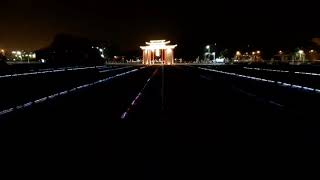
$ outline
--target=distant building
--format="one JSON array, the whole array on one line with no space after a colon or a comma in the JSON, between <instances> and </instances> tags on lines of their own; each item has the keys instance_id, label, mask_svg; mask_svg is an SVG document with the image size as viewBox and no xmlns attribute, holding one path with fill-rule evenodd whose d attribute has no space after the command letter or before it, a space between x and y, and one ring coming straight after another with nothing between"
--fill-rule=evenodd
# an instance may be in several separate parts
<instances>
[{"instance_id":1,"label":"distant building","mask_svg":"<svg viewBox=\"0 0 320 180\"><path fill-rule=\"evenodd\" d=\"M316 50L312 49L308 51L306 55L306 59L310 60L312 62L316 62L314 63L320 62L320 53Z\"/></svg>"},{"instance_id":2,"label":"distant building","mask_svg":"<svg viewBox=\"0 0 320 180\"><path fill-rule=\"evenodd\" d=\"M158 64L156 63L163 64L168 64L166 65L174 64L174 48L178 45L169 45L170 41L160 40L152 40L154 41L146 42L147 46L143 46L139 47L143 50L143 64L149 65L154 64Z\"/></svg>"}]
</instances>

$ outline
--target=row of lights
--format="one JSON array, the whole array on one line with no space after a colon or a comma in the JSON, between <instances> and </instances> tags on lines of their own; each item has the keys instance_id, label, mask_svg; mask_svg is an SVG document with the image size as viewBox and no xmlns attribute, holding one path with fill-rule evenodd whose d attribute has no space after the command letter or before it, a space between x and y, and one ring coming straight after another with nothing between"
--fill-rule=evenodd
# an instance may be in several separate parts
<instances>
[{"instance_id":1,"label":"row of lights","mask_svg":"<svg viewBox=\"0 0 320 180\"><path fill-rule=\"evenodd\" d=\"M304 54L306 53L302 50L298 50L298 53L300 54ZM307 52L311 53L315 53L316 51L312 49ZM279 54L283 54L284 52L280 50L278 52Z\"/></svg>"},{"instance_id":2,"label":"row of lights","mask_svg":"<svg viewBox=\"0 0 320 180\"><path fill-rule=\"evenodd\" d=\"M261 51L257 50L259 51L254 51L253 50L252 55L256 55L256 54L260 55L261 53ZM302 50L298 50L298 53L302 55L303 54L304 54L306 53ZM236 51L236 55L239 56L241 55L241 52L240 51ZM315 53L316 51L312 49L312 50L309 51L309 53ZM284 52L281 50L278 51L279 54L283 54ZM250 54L248 52L247 51L246 55Z\"/></svg>"},{"instance_id":3,"label":"row of lights","mask_svg":"<svg viewBox=\"0 0 320 180\"><path fill-rule=\"evenodd\" d=\"M36 54L34 53L27 53L23 51L12 51L12 55L13 54L15 58L18 58L22 60L23 56L24 57L35 59L36 58Z\"/></svg>"},{"instance_id":4,"label":"row of lights","mask_svg":"<svg viewBox=\"0 0 320 180\"><path fill-rule=\"evenodd\" d=\"M260 55L261 53L261 51L259 50L258 51L254 51L253 50L252 55ZM241 52L240 51L236 51L236 56L240 56L241 54ZM247 52L244 54L249 55L249 53Z\"/></svg>"},{"instance_id":5,"label":"row of lights","mask_svg":"<svg viewBox=\"0 0 320 180\"><path fill-rule=\"evenodd\" d=\"M299 55L300 54L304 54L304 51L302 50L298 50ZM279 54L283 54L283 51L279 50L278 52ZM308 51L311 53L312 53L315 51L313 50Z\"/></svg>"}]
</instances>

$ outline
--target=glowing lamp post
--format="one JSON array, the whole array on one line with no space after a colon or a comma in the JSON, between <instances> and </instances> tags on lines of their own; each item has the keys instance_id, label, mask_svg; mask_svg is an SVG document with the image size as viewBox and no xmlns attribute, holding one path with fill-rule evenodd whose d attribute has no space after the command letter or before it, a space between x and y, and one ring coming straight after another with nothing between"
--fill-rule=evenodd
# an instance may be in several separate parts
<instances>
[{"instance_id":1,"label":"glowing lamp post","mask_svg":"<svg viewBox=\"0 0 320 180\"><path fill-rule=\"evenodd\" d=\"M216 53L214 52L212 53L214 60L215 62L216 60Z\"/></svg>"},{"instance_id":2,"label":"glowing lamp post","mask_svg":"<svg viewBox=\"0 0 320 180\"><path fill-rule=\"evenodd\" d=\"M304 64L304 58L302 58L302 56L304 53L304 51L303 50L299 50L298 52L299 56L299 60L303 62Z\"/></svg>"},{"instance_id":3,"label":"glowing lamp post","mask_svg":"<svg viewBox=\"0 0 320 180\"><path fill-rule=\"evenodd\" d=\"M206 46L207 52L205 54L205 60L207 63L210 59L210 45L208 45Z\"/></svg>"}]
</instances>

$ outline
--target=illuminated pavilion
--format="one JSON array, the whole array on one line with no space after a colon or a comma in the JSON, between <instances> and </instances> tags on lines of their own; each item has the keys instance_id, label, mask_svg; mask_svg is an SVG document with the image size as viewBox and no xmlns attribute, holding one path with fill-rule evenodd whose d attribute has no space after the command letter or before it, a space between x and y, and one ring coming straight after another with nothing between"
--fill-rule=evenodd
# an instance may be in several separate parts
<instances>
[{"instance_id":1,"label":"illuminated pavilion","mask_svg":"<svg viewBox=\"0 0 320 180\"><path fill-rule=\"evenodd\" d=\"M160 40L153 40L149 42L146 42L147 46L140 46L140 47L143 51L143 64L150 65L159 63L169 65L174 64L174 48L178 45L169 45L170 41Z\"/></svg>"}]
</instances>

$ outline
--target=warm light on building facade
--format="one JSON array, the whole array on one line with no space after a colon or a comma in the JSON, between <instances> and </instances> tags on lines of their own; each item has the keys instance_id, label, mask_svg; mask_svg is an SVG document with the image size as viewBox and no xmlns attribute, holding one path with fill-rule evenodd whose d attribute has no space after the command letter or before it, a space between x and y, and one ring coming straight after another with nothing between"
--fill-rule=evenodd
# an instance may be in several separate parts
<instances>
[{"instance_id":1,"label":"warm light on building facade","mask_svg":"<svg viewBox=\"0 0 320 180\"><path fill-rule=\"evenodd\" d=\"M169 65L174 64L174 53L173 49L178 46L176 45L169 45L170 41L160 40L153 40L149 42L146 42L147 46L140 46L140 47L143 51L143 64L150 65L158 63Z\"/></svg>"}]
</instances>

